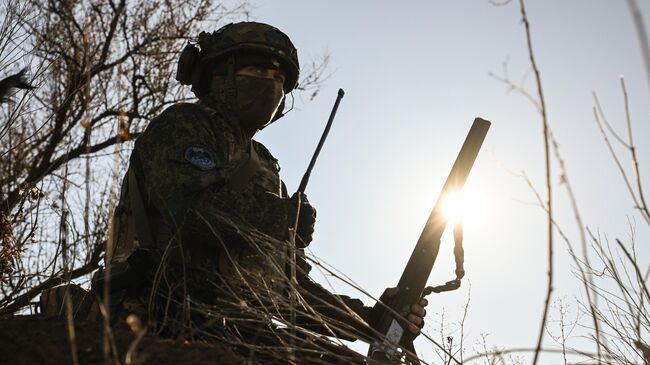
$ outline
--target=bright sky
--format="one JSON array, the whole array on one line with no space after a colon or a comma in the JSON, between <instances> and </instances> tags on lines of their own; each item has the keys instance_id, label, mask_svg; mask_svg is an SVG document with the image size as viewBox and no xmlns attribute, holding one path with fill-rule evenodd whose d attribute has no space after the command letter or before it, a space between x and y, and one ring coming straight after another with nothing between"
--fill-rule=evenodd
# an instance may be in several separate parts
<instances>
[{"instance_id":1,"label":"bright sky","mask_svg":"<svg viewBox=\"0 0 650 365\"><path fill-rule=\"evenodd\" d=\"M398 280L475 115L494 123L465 188L476 200L473 215L465 225L466 279L460 291L430 297L426 330L438 340L443 309L448 332L455 336L471 282L471 301L465 328L467 355L482 350L480 334L488 334L488 347L535 347L546 286L546 218L525 181L515 174L525 172L540 191L544 193L542 121L532 104L488 74L503 75L505 62L510 79L535 94L518 0L499 8L486 1L311 1L258 0L253 19L276 25L290 36L298 48L303 66L329 50L333 74L314 101L296 99L296 110L258 136L280 160L284 180L291 191L295 190L319 139L339 87L347 92L306 192L318 211L315 240L311 247L315 255L335 266L376 296ZM626 1L585 0L531 1L527 3L536 57L541 72L551 127L558 141L586 224L611 238L629 239L628 221L637 219L639 244L649 241L649 230L632 208L632 204L594 122L592 90L597 93L610 122L624 134L624 109L619 77L625 74L642 171L649 177L650 96L637 37ZM565 298L575 317L582 288L572 273L564 242L557 238L555 298ZM553 178L558 221L578 246L576 226L554 162ZM446 235L429 283L435 285L454 278L451 235ZM418 341L415 345L428 361L440 362L427 342ZM331 280L336 290L372 301L346 286ZM642 2L645 19L650 22L650 4ZM547 337L545 344L556 345Z\"/></svg>"}]
</instances>

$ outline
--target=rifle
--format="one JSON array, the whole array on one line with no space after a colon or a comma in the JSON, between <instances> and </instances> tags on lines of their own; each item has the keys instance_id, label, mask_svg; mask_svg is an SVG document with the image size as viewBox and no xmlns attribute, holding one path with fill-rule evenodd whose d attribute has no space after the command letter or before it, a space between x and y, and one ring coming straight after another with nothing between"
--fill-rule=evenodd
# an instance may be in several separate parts
<instances>
[{"instance_id":1,"label":"rifle","mask_svg":"<svg viewBox=\"0 0 650 365\"><path fill-rule=\"evenodd\" d=\"M490 126L490 122L480 118L476 118L462 146L457 158L429 217L398 283L399 290L397 295L388 298L383 302L374 327L384 338L377 340L370 345L368 355L369 359L381 363L385 363L399 360L402 356L397 350L398 346L404 350L408 361L414 364L419 364L413 345L413 336L404 330L408 322L399 314L408 313L411 305L419 302L420 298L431 293L457 289L460 285L460 280L464 274L462 267L462 247L455 249L457 268L457 278L436 288L425 286L439 251L441 237L448 223L448 218L442 213L442 204L449 193L459 192L463 187L476 158ZM461 229L455 229L454 235L458 244L462 237Z\"/></svg>"}]
</instances>

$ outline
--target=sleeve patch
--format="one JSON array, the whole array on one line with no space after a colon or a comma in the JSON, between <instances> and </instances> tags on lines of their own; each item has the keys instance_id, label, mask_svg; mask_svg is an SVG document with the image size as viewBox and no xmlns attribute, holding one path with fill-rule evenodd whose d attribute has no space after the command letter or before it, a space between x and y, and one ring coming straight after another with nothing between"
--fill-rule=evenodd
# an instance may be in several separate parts
<instances>
[{"instance_id":1,"label":"sleeve patch","mask_svg":"<svg viewBox=\"0 0 650 365\"><path fill-rule=\"evenodd\" d=\"M185 160L191 163L191 164L204 171L213 169L216 167L216 163L210 150L204 147L191 146L186 149L184 155Z\"/></svg>"}]
</instances>

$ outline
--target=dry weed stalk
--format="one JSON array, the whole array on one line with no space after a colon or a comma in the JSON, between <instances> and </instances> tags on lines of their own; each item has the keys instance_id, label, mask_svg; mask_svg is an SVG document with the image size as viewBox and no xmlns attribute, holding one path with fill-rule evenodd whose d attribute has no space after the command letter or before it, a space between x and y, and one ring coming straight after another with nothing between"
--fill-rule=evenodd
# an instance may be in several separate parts
<instances>
[{"instance_id":1,"label":"dry weed stalk","mask_svg":"<svg viewBox=\"0 0 650 365\"><path fill-rule=\"evenodd\" d=\"M571 240L553 218L550 201L544 202L528 179L527 182L536 195L540 206L545 210L549 219L549 236L553 226L566 244L576 269L585 289L589 317L593 323L592 337L598 351L594 354L578 352L593 359L599 364L634 363L639 360L650 361L646 337L650 335L647 318L648 294L646 284L650 269L643 270L634 247L634 233L631 234L630 242L626 244L617 238L614 249L603 238L587 230L591 239L591 246L587 246L586 226L582 219L565 163L559 152L559 145L547 127L541 85L532 50L528 20L524 8L524 1L520 0L523 20L525 26L530 60L536 80L538 98L533 97L523 87L513 84L504 71L504 76L490 75L508 85L509 89L519 92L532 102L543 117L547 157L547 190L549 177L548 160L549 144L551 145L560 168L560 180L567 190L575 220L578 226L582 250L581 257L576 254ZM635 146L629 107L629 100L624 80L621 76L621 87L624 99L626 138L621 137L607 120L597 97L594 92L594 118L632 201L634 208L649 227L650 216L644 195L640 164ZM635 0L629 0L628 4L640 40L648 77L650 73L648 53L649 46L642 15ZM621 145L628 153L628 163L616 150L613 141ZM540 334L533 362L537 362L539 353L547 351L541 347L542 332ZM549 287L547 291L547 305L552 289L552 260L549 264ZM590 260L590 253L598 256L598 266ZM547 311L545 310L542 321L543 330ZM612 291L611 287L618 288L619 295ZM548 250L552 256L552 239ZM630 173L626 167L629 163L632 167ZM505 5L507 2L493 5ZM471 360L481 358L474 356ZM525 352L529 349L518 349Z\"/></svg>"},{"instance_id":2,"label":"dry weed stalk","mask_svg":"<svg viewBox=\"0 0 650 365\"><path fill-rule=\"evenodd\" d=\"M233 265L229 275L222 275L219 270L206 270L174 262L171 258L179 243L172 239L158 262L149 291L142 295L147 307L140 317L146 320L148 332L179 339L199 340L217 345L227 344L253 363L285 363L295 357L294 363L365 363L365 356L348 349L343 340L359 338L369 341L371 334L377 335L357 313L346 305L344 297L324 293L325 289L307 278L308 270L306 260L344 282L348 279L294 248L287 242L277 240L256 230L246 222L225 213L216 211L200 218L213 223L210 227L214 243L224 251L228 261L249 260L257 265ZM292 251L301 262L296 267L298 280L292 280L287 271ZM446 362L460 364L451 352L456 344L449 342L442 346L446 353ZM136 331L136 340L132 343L128 361L133 361L141 332ZM242 257L241 247L247 247L246 256ZM256 269L259 264L264 267L263 272Z\"/></svg>"}]
</instances>

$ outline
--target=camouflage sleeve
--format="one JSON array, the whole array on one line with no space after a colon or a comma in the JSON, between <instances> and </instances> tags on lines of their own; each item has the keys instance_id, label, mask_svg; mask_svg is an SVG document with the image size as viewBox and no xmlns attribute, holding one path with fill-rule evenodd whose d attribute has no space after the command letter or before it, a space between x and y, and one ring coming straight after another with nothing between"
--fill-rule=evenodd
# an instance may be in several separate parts
<instances>
[{"instance_id":1,"label":"camouflage sleeve","mask_svg":"<svg viewBox=\"0 0 650 365\"><path fill-rule=\"evenodd\" d=\"M311 309L315 312L302 318L302 326L313 331L326 335L335 335L341 338L352 341L362 338L369 338L369 329L366 323L371 307L366 307L361 300L344 295L336 295L314 281L308 274L311 268L304 258L299 259L300 272L298 279L301 290L301 294Z\"/></svg>"},{"instance_id":2,"label":"camouflage sleeve","mask_svg":"<svg viewBox=\"0 0 650 365\"><path fill-rule=\"evenodd\" d=\"M231 163L227 161L229 142L224 137L223 131L213 125L214 120L206 116L206 112L195 106L191 106L173 108L152 121L150 125L137 141L131 163L137 165L136 172L140 186L148 200L149 207L162 218L175 234L181 234L183 242L202 243L210 244L215 239L214 231L227 231L224 222L238 218L265 233L273 235L280 235L286 231L286 208L279 196L264 192L245 193L224 188Z\"/></svg>"},{"instance_id":3,"label":"camouflage sleeve","mask_svg":"<svg viewBox=\"0 0 650 365\"><path fill-rule=\"evenodd\" d=\"M221 169L225 163L225 147L207 124L204 116L199 110L188 107L172 107L151 122L148 128L136 141L131 163L135 165L140 187L148 199L149 205L163 215L174 219L180 217L183 211L194 205L201 193L207 189L223 186L225 179ZM186 161L185 154L188 147L204 153L203 169L194 166Z\"/></svg>"}]
</instances>

